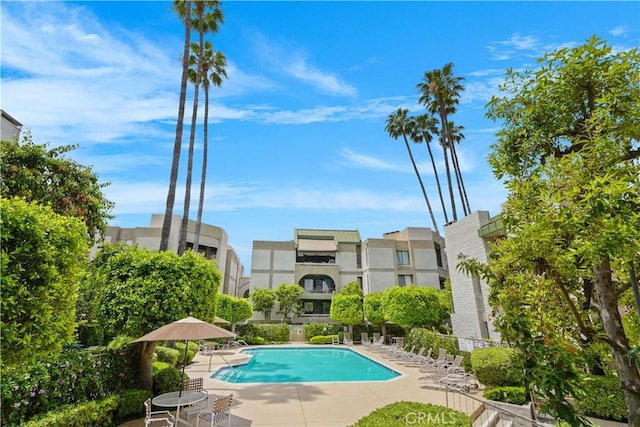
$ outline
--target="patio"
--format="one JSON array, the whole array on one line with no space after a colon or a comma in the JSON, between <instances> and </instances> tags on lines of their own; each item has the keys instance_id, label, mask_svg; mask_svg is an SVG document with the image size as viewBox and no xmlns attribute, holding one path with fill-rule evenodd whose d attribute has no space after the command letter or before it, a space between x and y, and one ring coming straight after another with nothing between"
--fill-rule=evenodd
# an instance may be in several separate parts
<instances>
[{"instance_id":1,"label":"patio","mask_svg":"<svg viewBox=\"0 0 640 427\"><path fill-rule=\"evenodd\" d=\"M224 361L217 355L210 356L198 354L191 365L186 367L186 372L191 378L203 376L205 388L210 394L234 394L231 425L237 427L344 427L354 423L364 416L376 409L397 401L413 401L437 404L446 406L446 394L435 389L421 388L422 382L418 379L424 375L415 368L405 367L394 362L383 359L359 346L350 347L391 367L404 375L396 379L384 382L283 384L232 384L209 380L209 363L212 370L224 365ZM144 419L126 422L120 427L137 427L144 426ZM246 359L232 352L227 352L222 355L232 363L237 359ZM305 346L306 344L296 343L291 346Z\"/></svg>"}]
</instances>

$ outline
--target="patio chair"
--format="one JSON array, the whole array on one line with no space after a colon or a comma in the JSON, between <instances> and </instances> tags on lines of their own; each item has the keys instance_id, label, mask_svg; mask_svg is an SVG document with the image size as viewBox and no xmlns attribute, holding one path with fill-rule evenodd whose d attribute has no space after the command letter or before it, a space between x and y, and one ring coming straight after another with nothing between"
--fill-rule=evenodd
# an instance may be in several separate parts
<instances>
[{"instance_id":1,"label":"patio chair","mask_svg":"<svg viewBox=\"0 0 640 427\"><path fill-rule=\"evenodd\" d=\"M361 345L365 346L366 347L370 345L372 343L369 341L369 337L367 332L362 332L361 335Z\"/></svg>"},{"instance_id":2,"label":"patio chair","mask_svg":"<svg viewBox=\"0 0 640 427\"><path fill-rule=\"evenodd\" d=\"M344 333L343 340L343 344L350 346L354 345L353 344L353 341L351 337L350 333Z\"/></svg>"},{"instance_id":3,"label":"patio chair","mask_svg":"<svg viewBox=\"0 0 640 427\"><path fill-rule=\"evenodd\" d=\"M166 427L173 426L175 421L175 416L168 411L152 411L152 405L150 397L149 399L145 400L144 404L146 412L145 415L145 427L154 426Z\"/></svg>"},{"instance_id":4,"label":"patio chair","mask_svg":"<svg viewBox=\"0 0 640 427\"><path fill-rule=\"evenodd\" d=\"M339 340L339 336L337 335L333 335L332 338L332 345L338 345L340 344Z\"/></svg>"},{"instance_id":5,"label":"patio chair","mask_svg":"<svg viewBox=\"0 0 640 427\"><path fill-rule=\"evenodd\" d=\"M183 381L181 385L181 391L194 391L204 393L208 396L203 400L194 404L184 407L181 411L181 413L185 414L188 418L192 415L197 414L209 408L209 399L208 392L204 388L203 377L197 378L191 378Z\"/></svg>"},{"instance_id":6,"label":"patio chair","mask_svg":"<svg viewBox=\"0 0 640 427\"><path fill-rule=\"evenodd\" d=\"M210 426L216 425L226 420L228 421L228 426L231 426L231 406L233 398L233 394L224 396L220 396L215 399L210 409L199 414L197 420L196 427L199 427L200 420L202 420Z\"/></svg>"}]
</instances>

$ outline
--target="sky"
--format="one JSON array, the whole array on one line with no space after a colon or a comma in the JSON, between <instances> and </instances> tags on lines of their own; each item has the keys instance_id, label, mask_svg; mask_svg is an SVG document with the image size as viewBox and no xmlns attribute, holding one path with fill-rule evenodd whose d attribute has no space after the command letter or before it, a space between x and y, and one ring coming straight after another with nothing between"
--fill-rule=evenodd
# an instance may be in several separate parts
<instances>
[{"instance_id":1,"label":"sky","mask_svg":"<svg viewBox=\"0 0 640 427\"><path fill-rule=\"evenodd\" d=\"M425 113L416 88L427 72L453 62L455 75L465 80L454 122L463 126L465 138L457 148L471 209L498 214L507 192L489 168L487 157L500 126L485 117L487 102L498 93L507 69L535 69L536 59L553 49L578 46L595 34L619 51L640 45L640 2L446 2L223 1L224 24L208 40L227 57L227 80L210 91L209 154L203 222L224 228L249 275L253 240L292 241L295 228L360 230L361 239L381 238L384 233L411 227L433 227L403 140L394 140L385 130L385 120L399 108L407 108L411 116ZM68 155L80 164L91 166L101 182L110 183L103 192L115 205L111 225L125 227L148 226L152 214L164 214L177 120L184 28L168 1L23 2L1 1L1 106L28 130L36 143L78 146ZM425 144L410 144L436 216L439 231L443 234L444 220ZM173 214L182 215L193 91L188 96L177 195ZM196 130L190 218L196 220L202 158L202 107ZM439 170L443 171L442 149L432 144Z\"/></svg>"}]
</instances>

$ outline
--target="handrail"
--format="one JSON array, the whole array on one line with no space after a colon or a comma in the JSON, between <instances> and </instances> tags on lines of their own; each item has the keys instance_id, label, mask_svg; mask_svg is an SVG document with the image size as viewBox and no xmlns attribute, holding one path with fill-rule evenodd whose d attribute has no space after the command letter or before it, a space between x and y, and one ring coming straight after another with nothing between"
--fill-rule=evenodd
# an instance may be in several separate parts
<instances>
[{"instance_id":1,"label":"handrail","mask_svg":"<svg viewBox=\"0 0 640 427\"><path fill-rule=\"evenodd\" d=\"M461 390L455 390L446 384L444 384L446 396L446 404L449 408L449 396L448 398L449 391L456 391L461 394L470 399L480 403L487 407L491 408L499 413L503 413L513 417L519 419L524 422L529 423L534 427L549 427L549 424L541 423L534 419L523 416L517 413L504 408L504 407L491 403L484 399L480 399L468 394Z\"/></svg>"}]
</instances>

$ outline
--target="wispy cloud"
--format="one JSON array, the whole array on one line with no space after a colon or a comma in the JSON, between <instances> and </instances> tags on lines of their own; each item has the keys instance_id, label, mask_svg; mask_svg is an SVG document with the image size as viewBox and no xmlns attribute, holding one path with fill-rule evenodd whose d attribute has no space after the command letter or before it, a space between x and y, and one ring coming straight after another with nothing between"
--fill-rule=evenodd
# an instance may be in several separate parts
<instances>
[{"instance_id":1,"label":"wispy cloud","mask_svg":"<svg viewBox=\"0 0 640 427\"><path fill-rule=\"evenodd\" d=\"M337 96L346 96L353 97L357 95L357 91L355 87L347 83L335 72L324 70L319 66L314 64L310 61L308 52L304 49L298 46L286 46L282 43L267 39L264 34L257 34L254 39L256 46L256 52L269 67L284 76L292 77L298 81L310 86L314 88L321 93Z\"/></svg>"},{"instance_id":2,"label":"wispy cloud","mask_svg":"<svg viewBox=\"0 0 640 427\"><path fill-rule=\"evenodd\" d=\"M338 154L346 164L352 167L362 167L367 169L403 172L412 172L407 169L406 164L402 165L396 164L367 154L359 153L347 148L341 148L338 152Z\"/></svg>"},{"instance_id":3,"label":"wispy cloud","mask_svg":"<svg viewBox=\"0 0 640 427\"><path fill-rule=\"evenodd\" d=\"M615 37L618 37L627 34L629 30L628 27L624 26L617 26L608 31L609 34Z\"/></svg>"},{"instance_id":4,"label":"wispy cloud","mask_svg":"<svg viewBox=\"0 0 640 427\"><path fill-rule=\"evenodd\" d=\"M498 41L486 46L493 59L502 61L511 59L515 57L537 57L543 48L542 42L539 37L531 35L521 35L516 33L507 39Z\"/></svg>"}]
</instances>

